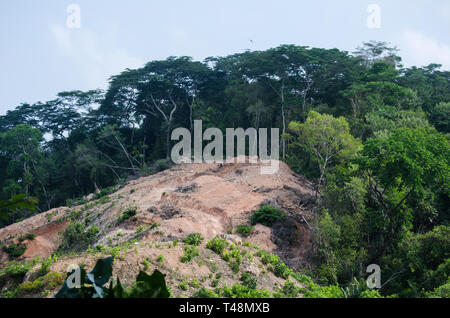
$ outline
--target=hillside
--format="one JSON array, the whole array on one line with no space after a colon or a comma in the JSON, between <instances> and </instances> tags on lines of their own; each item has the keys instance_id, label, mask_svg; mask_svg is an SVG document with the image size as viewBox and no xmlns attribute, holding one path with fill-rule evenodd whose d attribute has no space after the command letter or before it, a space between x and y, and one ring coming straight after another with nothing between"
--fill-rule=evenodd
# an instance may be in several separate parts
<instances>
[{"instance_id":1,"label":"hillside","mask_svg":"<svg viewBox=\"0 0 450 318\"><path fill-rule=\"evenodd\" d=\"M306 222L309 217L313 193L312 186L304 177L295 174L282 162L276 175L260 175L260 164L185 164L174 166L165 171L128 182L109 195L90 195L84 204L70 207L62 207L34 216L19 223L0 229L0 241L6 245L22 242L26 247L25 253L16 260L31 261L37 256L44 260L57 251L58 258L53 260L50 271L63 274L70 264L85 264L89 269L98 258L113 254L117 257L114 267L114 275L120 277L121 281L130 283L140 269L157 268L166 275L174 296L191 296L201 286L207 287L218 283L232 286L234 282L238 282L242 273L249 272L257 279L259 288L274 292L284 284L284 279L276 276L260 261L266 250L278 255L292 267L303 268L308 262L308 253L310 245L310 231ZM249 225L250 214L262 205L269 205L285 211L288 216L286 220L275 223L272 228L256 223L252 233L245 238L235 232L238 225ZM233 269L229 260L225 260L206 247L206 242L216 237L224 237L232 250L236 245L241 251L243 259L239 269ZM198 233L206 239L198 246L199 255L191 261L182 263L185 244L181 241L192 233ZM8 254L1 250L0 255L3 266L9 258ZM24 278L29 281L38 269L37 265ZM30 233L34 235L33 239L18 240ZM182 286L188 284L187 290Z\"/></svg>"}]
</instances>

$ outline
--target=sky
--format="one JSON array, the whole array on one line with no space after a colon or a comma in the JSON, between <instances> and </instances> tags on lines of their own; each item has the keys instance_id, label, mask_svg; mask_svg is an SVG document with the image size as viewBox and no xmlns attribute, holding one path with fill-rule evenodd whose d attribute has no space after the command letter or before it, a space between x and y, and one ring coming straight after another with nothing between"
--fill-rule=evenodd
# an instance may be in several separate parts
<instances>
[{"instance_id":1,"label":"sky","mask_svg":"<svg viewBox=\"0 0 450 318\"><path fill-rule=\"evenodd\" d=\"M336 48L351 52L364 41L376 40L389 42L399 48L405 66L423 66L432 63L443 64L443 69L450 70L450 0L314 0L229 0L225 1L211 0L27 0L2 1L0 7L0 116L22 103L32 103L54 99L57 93L63 91L107 88L108 78L128 68L137 68L152 60L164 59L170 56L192 56L196 61L211 56L223 56L248 50L263 50L283 44L292 44L326 48Z\"/></svg>"}]
</instances>

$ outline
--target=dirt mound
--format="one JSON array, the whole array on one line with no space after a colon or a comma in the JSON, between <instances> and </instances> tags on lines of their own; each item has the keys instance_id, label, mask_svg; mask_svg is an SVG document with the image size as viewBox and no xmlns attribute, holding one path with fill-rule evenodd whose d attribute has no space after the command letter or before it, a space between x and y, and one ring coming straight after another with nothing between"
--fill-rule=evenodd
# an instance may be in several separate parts
<instances>
[{"instance_id":1,"label":"dirt mound","mask_svg":"<svg viewBox=\"0 0 450 318\"><path fill-rule=\"evenodd\" d=\"M24 241L28 248L22 258L31 259L37 255L43 257L50 255L60 245L62 233L70 222L78 222L99 228L99 234L94 245L110 246L123 241L135 239L168 241L182 238L191 233L200 233L207 239L232 231L239 225L248 223L249 217L253 211L263 204L269 204L283 209L290 217L286 224L278 224L272 229L258 224L254 231L246 240L268 251L276 251L291 265L300 266L304 262L309 245L310 232L306 223L310 216L311 200L313 193L313 186L304 177L294 174L284 163L280 162L278 173L271 175L261 174L261 163L200 164L180 164L160 173L131 181L119 189L116 193L81 206L70 208L65 207L51 210L0 230L0 240L4 243L11 243L23 234L36 233L35 239ZM123 222L117 221L124 211L134 207L138 210L135 216ZM8 259L4 252L0 257L2 261Z\"/></svg>"}]
</instances>

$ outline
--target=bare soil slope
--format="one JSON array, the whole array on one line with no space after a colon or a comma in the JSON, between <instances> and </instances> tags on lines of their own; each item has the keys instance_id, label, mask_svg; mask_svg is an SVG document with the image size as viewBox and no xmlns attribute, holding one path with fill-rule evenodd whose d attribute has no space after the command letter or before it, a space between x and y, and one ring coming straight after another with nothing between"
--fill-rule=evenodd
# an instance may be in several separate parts
<instances>
[{"instance_id":1,"label":"bare soil slope","mask_svg":"<svg viewBox=\"0 0 450 318\"><path fill-rule=\"evenodd\" d=\"M33 233L37 236L32 240L26 240L27 249L20 259L30 260L36 256L47 257L55 251L61 242L62 234L70 222L78 221L89 226L96 226L101 230L93 245L113 246L121 242L133 240L166 242L184 238L191 233L200 233L208 240L218 235L222 235L234 230L238 225L247 224L251 213L261 205L268 204L281 208L290 216L289 220L275 225L272 229L258 224L254 231L246 240L265 250L277 252L291 267L302 267L307 261L307 254L310 244L310 232L307 223L312 205L313 190L312 184L303 177L294 173L281 161L278 173L271 175L261 175L260 164L241 163L225 164L181 164L154 175L137 179L129 182L107 197L91 201L81 206L73 207L61 207L32 217L19 223L0 229L0 240L4 245L16 242L19 237L28 233ZM117 221L125 210L132 207L138 207L136 216L124 222ZM0 250L0 262L8 260L8 255Z\"/></svg>"}]
</instances>

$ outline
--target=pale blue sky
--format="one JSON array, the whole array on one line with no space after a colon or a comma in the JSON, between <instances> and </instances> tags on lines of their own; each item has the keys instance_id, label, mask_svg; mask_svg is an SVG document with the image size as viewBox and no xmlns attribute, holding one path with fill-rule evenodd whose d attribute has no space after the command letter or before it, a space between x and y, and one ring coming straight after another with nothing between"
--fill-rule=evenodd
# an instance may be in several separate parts
<instances>
[{"instance_id":1,"label":"pale blue sky","mask_svg":"<svg viewBox=\"0 0 450 318\"><path fill-rule=\"evenodd\" d=\"M59 92L64 90L106 88L108 77L128 68L138 67L153 59L163 59L169 56L188 55L200 61L209 56L221 56L250 49L265 49L283 44L296 44L353 51L362 41L377 40L388 41L399 47L405 65L424 65L434 62L443 64L446 69L450 69L450 0L397 0L393 1L371 0L318 0L314 1L286 0L230 0L226 1L204 0L119 0L0 0L0 115L24 102L32 103L52 99ZM70 3L77 3L81 9L81 29L69 29L66 25L67 14L66 9ZM381 9L381 29L369 29L366 24L368 14L366 10L369 4L378 4Z\"/></svg>"}]
</instances>

